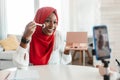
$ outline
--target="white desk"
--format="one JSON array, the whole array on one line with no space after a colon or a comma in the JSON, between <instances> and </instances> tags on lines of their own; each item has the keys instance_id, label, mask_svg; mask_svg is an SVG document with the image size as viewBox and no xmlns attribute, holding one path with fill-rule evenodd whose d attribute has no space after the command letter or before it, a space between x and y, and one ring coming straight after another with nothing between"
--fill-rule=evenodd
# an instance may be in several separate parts
<instances>
[{"instance_id":1,"label":"white desk","mask_svg":"<svg viewBox=\"0 0 120 80\"><path fill-rule=\"evenodd\" d=\"M29 76L27 75L32 75L28 77L32 77L31 79L27 79L26 77L26 79L23 77L21 77L25 79L20 79L21 80L103 80L103 77L101 76L100 75L97 68L90 67L84 66L67 65L66 65L44 65L40 66L32 66L28 67L28 68L27 70L23 70L23 73L23 74ZM9 71L7 70L11 71L11 73L13 77L15 77L18 75L16 74L17 68L10 68L12 69L2 70L5 71ZM24 74L26 73L24 71L28 71L28 74ZM12 76L10 75L9 76L8 78ZM8 79L9 80L13 80L13 79ZM19 80L18 79L14 79L15 80ZM14 76L13 74L14 72ZM35 77L36 75L36 79ZM37 73L39 74L36 74Z\"/></svg>"}]
</instances>

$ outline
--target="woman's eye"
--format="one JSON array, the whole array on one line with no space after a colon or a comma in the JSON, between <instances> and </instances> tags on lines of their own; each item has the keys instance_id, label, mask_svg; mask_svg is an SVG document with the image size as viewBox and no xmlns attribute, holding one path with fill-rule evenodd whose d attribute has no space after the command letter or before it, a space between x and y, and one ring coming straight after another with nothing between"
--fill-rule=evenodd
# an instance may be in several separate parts
<instances>
[{"instance_id":1,"label":"woman's eye","mask_svg":"<svg viewBox=\"0 0 120 80\"><path fill-rule=\"evenodd\" d=\"M49 23L53 22L51 23L57 24L57 21L45 20L45 22Z\"/></svg>"},{"instance_id":2,"label":"woman's eye","mask_svg":"<svg viewBox=\"0 0 120 80\"><path fill-rule=\"evenodd\" d=\"M57 21L54 21L54 24L57 24Z\"/></svg>"},{"instance_id":3,"label":"woman's eye","mask_svg":"<svg viewBox=\"0 0 120 80\"><path fill-rule=\"evenodd\" d=\"M45 20L45 22L52 22L49 20Z\"/></svg>"}]
</instances>

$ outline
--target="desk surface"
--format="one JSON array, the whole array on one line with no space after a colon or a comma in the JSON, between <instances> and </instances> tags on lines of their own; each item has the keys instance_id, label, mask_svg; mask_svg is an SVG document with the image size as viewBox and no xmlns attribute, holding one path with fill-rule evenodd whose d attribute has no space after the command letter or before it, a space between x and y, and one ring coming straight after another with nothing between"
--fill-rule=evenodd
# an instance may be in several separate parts
<instances>
[{"instance_id":1,"label":"desk surface","mask_svg":"<svg viewBox=\"0 0 120 80\"><path fill-rule=\"evenodd\" d=\"M29 80L103 80L103 78L104 77L100 76L98 69L96 68L84 66L68 65L44 65L40 66L31 66L29 67L25 70L18 70L17 68L13 68L5 70L2 71L9 71L7 70L11 71L11 75L7 78L10 78L7 80L13 80L13 79L18 80L21 76L23 77L19 80L27 80L29 77ZM12 78L11 77L12 75Z\"/></svg>"}]
</instances>

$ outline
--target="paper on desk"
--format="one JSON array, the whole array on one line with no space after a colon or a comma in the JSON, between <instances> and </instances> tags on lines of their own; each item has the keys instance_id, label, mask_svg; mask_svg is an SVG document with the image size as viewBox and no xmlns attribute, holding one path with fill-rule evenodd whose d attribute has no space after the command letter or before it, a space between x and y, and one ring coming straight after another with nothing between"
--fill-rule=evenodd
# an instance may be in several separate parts
<instances>
[{"instance_id":1,"label":"paper on desk","mask_svg":"<svg viewBox=\"0 0 120 80\"><path fill-rule=\"evenodd\" d=\"M18 70L15 72L11 73L11 74L8 79L9 80L39 80L40 78L39 71L37 70Z\"/></svg>"},{"instance_id":2,"label":"paper on desk","mask_svg":"<svg viewBox=\"0 0 120 80\"><path fill-rule=\"evenodd\" d=\"M9 76L11 72L9 71L0 71L0 80L6 80L8 76Z\"/></svg>"}]
</instances>

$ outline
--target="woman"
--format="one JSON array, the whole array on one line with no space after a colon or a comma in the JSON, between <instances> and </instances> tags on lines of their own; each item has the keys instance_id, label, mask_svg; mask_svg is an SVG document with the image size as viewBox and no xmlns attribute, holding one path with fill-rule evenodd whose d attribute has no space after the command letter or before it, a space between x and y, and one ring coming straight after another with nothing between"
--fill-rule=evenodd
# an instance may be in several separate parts
<instances>
[{"instance_id":1,"label":"woman","mask_svg":"<svg viewBox=\"0 0 120 80\"><path fill-rule=\"evenodd\" d=\"M110 50L108 44L107 46L108 40L107 43L104 39L105 37L103 35L101 30L99 30L98 43L98 56L99 58L109 56L110 54ZM105 34L104 33L104 35L105 35Z\"/></svg>"},{"instance_id":2,"label":"woman","mask_svg":"<svg viewBox=\"0 0 120 80\"><path fill-rule=\"evenodd\" d=\"M14 63L20 68L28 66L29 63L33 65L39 65L56 64L67 64L71 62L71 55L68 50L64 50L65 46L64 38L63 40L61 33L56 30L58 23L58 16L56 11L57 10L51 7L43 7L38 10L35 16L34 21L30 22L26 27L23 35L21 41L19 48L18 48L16 53L13 58ZM45 27L39 26L34 23L45 24ZM27 49L29 41L30 41L29 53L28 53L26 49Z\"/></svg>"}]
</instances>

